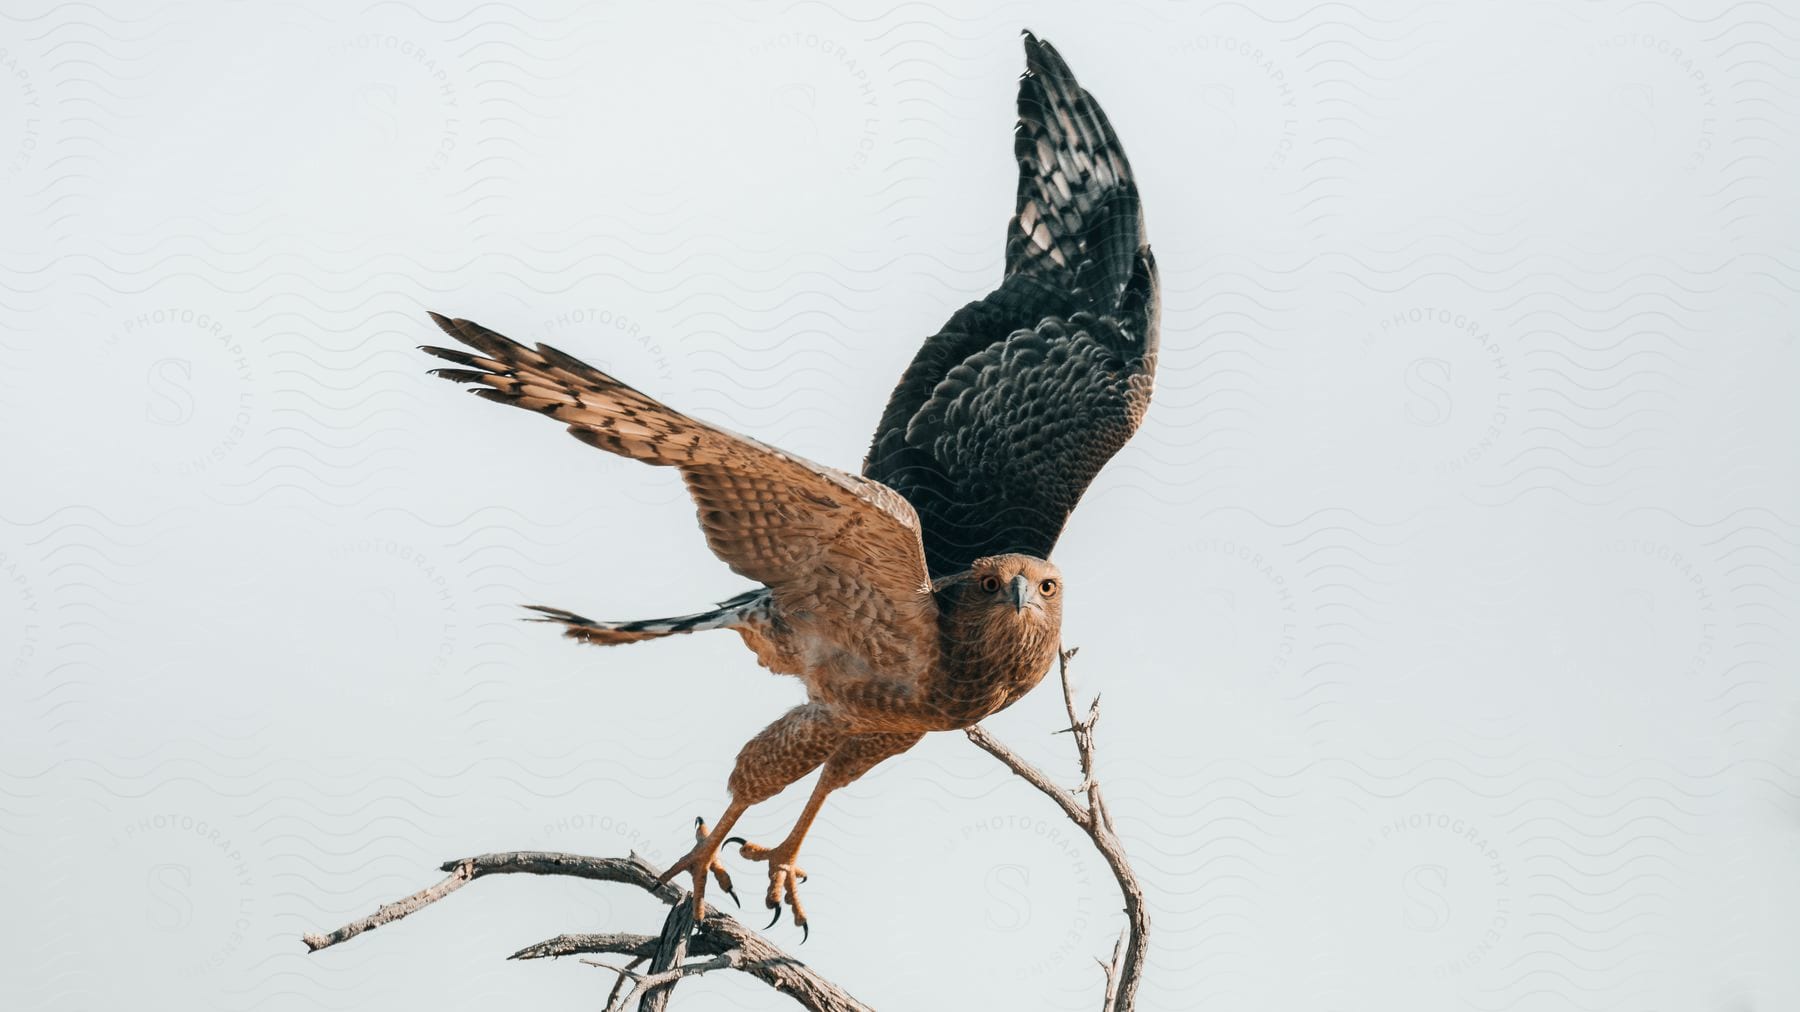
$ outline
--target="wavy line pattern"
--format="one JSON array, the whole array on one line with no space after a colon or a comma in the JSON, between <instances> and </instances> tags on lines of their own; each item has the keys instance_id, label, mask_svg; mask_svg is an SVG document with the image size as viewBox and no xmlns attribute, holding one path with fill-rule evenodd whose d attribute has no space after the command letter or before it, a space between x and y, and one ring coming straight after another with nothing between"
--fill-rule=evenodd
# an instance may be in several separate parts
<instances>
[{"instance_id":1,"label":"wavy line pattern","mask_svg":"<svg viewBox=\"0 0 1800 1012\"><path fill-rule=\"evenodd\" d=\"M720 636L595 651L521 620L528 602L621 619L683 613L743 588L703 547L678 476L596 453L529 416L484 408L424 374L428 307L566 349L691 412L824 462L854 467L886 395L923 336L996 283L1015 183L1010 137L1020 27L1056 41L1104 105L1131 153L1165 281L1159 390L1145 427L1099 478L1059 545L1079 692L1105 695L1100 773L1157 924L1143 1008L1494 1009L1799 1008L1797 596L1800 265L1798 11L1770 1L1604 0L1576 5L1132 0L1118 5L789 0L675 5L368 0L198 7L27 0L0 13L0 437L12 481L0 483L0 855L14 871L0 1007L46 1009L580 1008L597 994L591 968L506 965L498 957L535 937L652 922L652 903L605 888L508 881L340 951L305 957L295 937L418 887L446 857L520 845L672 858L719 805L739 745L801 696ZM1120 918L1109 875L1036 796L955 735L938 735L834 797L808 847L809 959L881 1008L1092 1008ZM1072 784L1061 701L1040 690L989 722L996 735ZM682 989L689 1010L788 1007L778 994L709 980ZM746 836L778 839L805 801L795 790L751 811Z\"/></svg>"}]
</instances>

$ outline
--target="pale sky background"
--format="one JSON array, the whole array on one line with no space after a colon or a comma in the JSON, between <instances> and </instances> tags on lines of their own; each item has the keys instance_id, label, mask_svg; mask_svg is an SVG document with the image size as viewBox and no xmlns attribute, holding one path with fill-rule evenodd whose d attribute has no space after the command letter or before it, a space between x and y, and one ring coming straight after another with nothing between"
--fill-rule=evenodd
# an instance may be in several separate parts
<instances>
[{"instance_id":1,"label":"pale sky background","mask_svg":"<svg viewBox=\"0 0 1800 1012\"><path fill-rule=\"evenodd\" d=\"M687 410L823 462L857 467L885 396L923 337L998 280L1015 179L1010 140L1022 26L1051 39L1105 106L1136 167L1166 288L1160 385L1148 422L1079 508L1058 550L1081 691L1105 693L1100 769L1156 925L1142 1008L1322 1011L1800 1008L1800 484L1793 437L1800 428L1800 15L1770 2L1090 4L561 3L9 3L0 15L0 446L0 860L6 868L0 1007L43 1010L594 1009L610 979L591 966L504 962L516 948L563 931L655 930L659 905L628 888L510 877L485 881L403 923L310 957L298 941L436 880L438 862L493 849L546 848L673 860L699 814L715 816L739 745L799 697L723 633L600 651L519 621L523 602L624 619L686 612L744 587L707 553L675 474L620 461L426 376L427 307L556 344ZM958 735L939 735L834 798L806 846L809 963L881 1009L1097 1009L1098 969L1122 921L1106 869L1050 805ZM1058 697L1048 686L989 723L997 734L1073 784ZM680 987L681 1011L792 1007L756 982L719 974ZM746 818L751 838L778 839L805 797L797 789Z\"/></svg>"}]
</instances>

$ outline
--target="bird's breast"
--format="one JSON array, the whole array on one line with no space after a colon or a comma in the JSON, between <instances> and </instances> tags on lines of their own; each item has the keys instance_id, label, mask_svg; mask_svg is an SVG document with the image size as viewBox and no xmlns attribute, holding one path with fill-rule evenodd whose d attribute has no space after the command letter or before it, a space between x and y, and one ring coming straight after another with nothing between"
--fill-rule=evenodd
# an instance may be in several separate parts
<instances>
[{"instance_id":1,"label":"bird's breast","mask_svg":"<svg viewBox=\"0 0 1800 1012\"><path fill-rule=\"evenodd\" d=\"M944 665L934 683L934 705L946 716L951 728L968 727L1012 704L1041 682L1056 657L1058 638L1053 630L988 628L981 637L952 641L944 656Z\"/></svg>"}]
</instances>

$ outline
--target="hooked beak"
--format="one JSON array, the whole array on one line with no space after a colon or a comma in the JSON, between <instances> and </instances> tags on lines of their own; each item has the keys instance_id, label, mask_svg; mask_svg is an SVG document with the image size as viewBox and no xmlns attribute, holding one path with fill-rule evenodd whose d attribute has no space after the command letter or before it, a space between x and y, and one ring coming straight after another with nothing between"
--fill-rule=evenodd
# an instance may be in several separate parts
<instances>
[{"instance_id":1,"label":"hooked beak","mask_svg":"<svg viewBox=\"0 0 1800 1012\"><path fill-rule=\"evenodd\" d=\"M1030 599L1030 583L1024 575L1016 575L1010 583L1011 598L1015 606L1015 613L1021 612Z\"/></svg>"}]
</instances>

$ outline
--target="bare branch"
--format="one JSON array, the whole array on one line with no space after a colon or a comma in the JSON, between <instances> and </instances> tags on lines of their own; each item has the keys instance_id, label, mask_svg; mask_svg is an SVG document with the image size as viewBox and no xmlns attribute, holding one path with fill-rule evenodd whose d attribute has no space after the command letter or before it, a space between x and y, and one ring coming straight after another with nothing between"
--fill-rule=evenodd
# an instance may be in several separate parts
<instances>
[{"instance_id":1,"label":"bare branch","mask_svg":"<svg viewBox=\"0 0 1800 1012\"><path fill-rule=\"evenodd\" d=\"M1118 996L1124 951L1130 928L1121 930L1120 936L1116 941L1110 961L1095 960L1102 966L1105 977L1105 996L1101 1012L1114 1012L1118 1007Z\"/></svg>"},{"instance_id":2,"label":"bare branch","mask_svg":"<svg viewBox=\"0 0 1800 1012\"><path fill-rule=\"evenodd\" d=\"M524 960L580 954L609 953L629 955L646 959L654 954L658 938L650 935L630 933L600 933L596 934L563 934L520 950L506 958L517 960Z\"/></svg>"},{"instance_id":3,"label":"bare branch","mask_svg":"<svg viewBox=\"0 0 1800 1012\"><path fill-rule=\"evenodd\" d=\"M317 951L405 917L449 895L476 878L497 873L557 874L636 885L672 905L684 892L674 885L657 883L655 870L640 858L597 858L558 853L525 851L490 854L447 862L441 867L452 874L440 883L382 907L372 914L325 934L309 934L303 938L310 951Z\"/></svg>"},{"instance_id":4,"label":"bare branch","mask_svg":"<svg viewBox=\"0 0 1800 1012\"><path fill-rule=\"evenodd\" d=\"M558 875L621 883L645 890L672 908L658 936L632 933L564 934L523 948L508 958L527 959L605 953L630 957L623 967L594 962L620 975L605 1007L619 1010L637 996L640 1009L662 1012L674 985L684 977L726 968L746 973L789 996L810 1012L873 1012L870 1008L724 912L710 905L704 918L695 924L689 894L674 884L658 882L659 870L635 854L625 858L604 858L554 852L520 851L487 854L444 862L445 879L330 932L303 936L310 952L331 947L408 916L452 894L475 879L492 874ZM1134 1012L1137 989L1146 963L1149 922L1142 891L1116 834L1095 773L1094 728L1100 716L1098 696L1090 703L1085 717L1078 717L1068 668L1075 649L1060 654L1060 678L1083 779L1075 792L1064 788L976 725L965 730L971 740L1053 801L1094 843L1120 886L1127 923L1110 961L1099 960L1106 975L1103 1012ZM691 963L688 957L710 957Z\"/></svg>"},{"instance_id":5,"label":"bare branch","mask_svg":"<svg viewBox=\"0 0 1800 1012\"><path fill-rule=\"evenodd\" d=\"M447 879L333 931L305 936L307 947L315 952L405 917L443 898L474 879L493 874L561 875L626 884L640 888L673 907L689 895L674 884L657 882L660 871L636 855L626 858L604 858L552 852L521 851L489 854L445 862L443 869L451 873ZM732 968L761 980L811 1012L873 1012L869 1007L710 903L705 918L695 925L688 945L694 954L715 956L738 949ZM530 959L589 952L608 952L638 957L642 950L660 947L661 937L642 935L562 935L519 951L513 958Z\"/></svg>"},{"instance_id":6,"label":"bare branch","mask_svg":"<svg viewBox=\"0 0 1800 1012\"><path fill-rule=\"evenodd\" d=\"M403 918L459 889L473 878L473 868L460 866L451 876L436 884L402 899L382 906L373 914L350 923L328 933L309 933L302 937L310 953L337 944L396 920Z\"/></svg>"},{"instance_id":7,"label":"bare branch","mask_svg":"<svg viewBox=\"0 0 1800 1012\"><path fill-rule=\"evenodd\" d=\"M649 967L655 982L639 984L643 995L640 1001L639 1012L664 1012L672 995L674 982L682 975L678 972L688 952L688 939L692 932L694 922L692 897L688 897L676 903L671 909L666 919Z\"/></svg>"},{"instance_id":8,"label":"bare branch","mask_svg":"<svg viewBox=\"0 0 1800 1012\"><path fill-rule=\"evenodd\" d=\"M1055 802L1065 815L1088 835L1114 875L1120 889L1127 923L1110 963L1100 961L1107 972L1102 1012L1134 1012L1137 991L1148 956L1149 917L1141 887L1118 839L1096 775L1094 729L1100 716L1099 696L1091 701L1085 718L1077 716L1069 663L1078 650L1070 647L1059 655L1059 673L1067 712L1083 779L1075 793L1066 789L977 726L964 731L977 746L995 756L1012 771Z\"/></svg>"},{"instance_id":9,"label":"bare branch","mask_svg":"<svg viewBox=\"0 0 1800 1012\"><path fill-rule=\"evenodd\" d=\"M628 978L621 974L615 981L607 997L607 1003L605 1007L610 1008L613 1004L621 999L621 994L627 985ZM625 969L632 970L641 964L647 962L649 957L638 957L631 960L627 963Z\"/></svg>"},{"instance_id":10,"label":"bare branch","mask_svg":"<svg viewBox=\"0 0 1800 1012\"><path fill-rule=\"evenodd\" d=\"M622 1012L633 996L641 992L644 996L640 1001L640 1012L648 1008L653 990L660 989L662 993L668 993L674 983L684 977L698 975L714 970L736 968L741 953L737 950L731 950L705 962L673 965L666 969L645 974L636 973L630 966L620 967L591 960L581 960L586 964L609 970L619 975L620 984L630 983L622 990L617 984L609 996L606 1012Z\"/></svg>"},{"instance_id":11,"label":"bare branch","mask_svg":"<svg viewBox=\"0 0 1800 1012\"><path fill-rule=\"evenodd\" d=\"M1088 816L1078 797L1060 786L1006 746L995 739L981 726L977 725L964 730L971 741L997 758L1016 774L1056 802L1066 816L1086 830Z\"/></svg>"}]
</instances>

